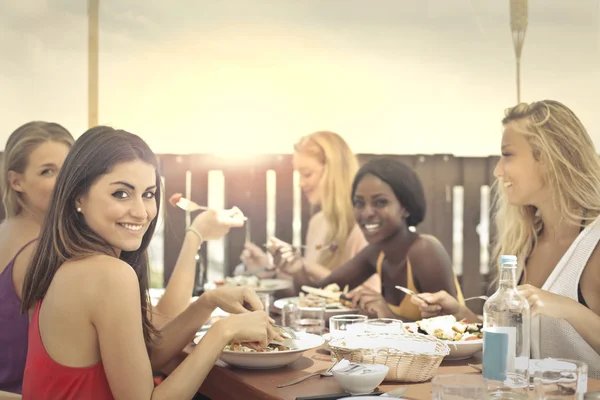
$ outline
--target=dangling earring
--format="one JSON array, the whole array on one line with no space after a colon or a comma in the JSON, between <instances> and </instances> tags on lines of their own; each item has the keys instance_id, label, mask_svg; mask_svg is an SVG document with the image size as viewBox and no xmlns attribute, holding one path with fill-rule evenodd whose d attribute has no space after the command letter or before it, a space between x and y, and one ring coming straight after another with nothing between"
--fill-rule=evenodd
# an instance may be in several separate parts
<instances>
[{"instance_id":1,"label":"dangling earring","mask_svg":"<svg viewBox=\"0 0 600 400\"><path fill-rule=\"evenodd\" d=\"M81 207L77 207L76 210L77 212L81 213L82 212L82 208Z\"/></svg>"}]
</instances>

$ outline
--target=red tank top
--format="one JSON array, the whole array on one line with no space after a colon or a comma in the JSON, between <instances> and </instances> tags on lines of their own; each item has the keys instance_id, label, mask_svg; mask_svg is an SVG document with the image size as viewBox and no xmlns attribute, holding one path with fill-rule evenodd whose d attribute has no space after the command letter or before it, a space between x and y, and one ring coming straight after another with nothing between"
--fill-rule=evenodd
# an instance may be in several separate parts
<instances>
[{"instance_id":1,"label":"red tank top","mask_svg":"<svg viewBox=\"0 0 600 400\"><path fill-rule=\"evenodd\" d=\"M39 327L39 313L42 302L38 301L30 324L28 336L29 346L23 380L22 399L27 400L31 399L40 400L114 400L111 392L103 366L101 361L89 367L68 367L54 361L46 351L42 342Z\"/></svg>"}]
</instances>

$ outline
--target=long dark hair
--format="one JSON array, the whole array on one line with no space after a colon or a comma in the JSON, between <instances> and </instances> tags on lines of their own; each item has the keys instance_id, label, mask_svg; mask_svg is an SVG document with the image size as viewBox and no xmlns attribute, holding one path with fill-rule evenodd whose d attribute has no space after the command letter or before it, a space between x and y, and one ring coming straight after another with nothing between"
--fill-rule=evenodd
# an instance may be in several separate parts
<instances>
[{"instance_id":1,"label":"long dark hair","mask_svg":"<svg viewBox=\"0 0 600 400\"><path fill-rule=\"evenodd\" d=\"M113 248L86 224L84 216L76 211L76 200L87 193L97 179L109 172L116 164L136 160L141 160L154 166L156 171L156 195L157 211L160 207L161 191L161 180L156 156L144 141L134 134L104 126L99 126L90 129L77 139L66 159L56 181L49 208L42 226L38 244L25 277L21 311L24 313L35 305L36 301L44 298L54 276L61 265L68 260L79 259L98 254L115 255ZM148 346L158 334L148 318L148 263L147 250L156 226L157 218L153 219L143 237L141 245L136 251L122 251L119 258L129 264L136 272L139 282L144 338Z\"/></svg>"}]
</instances>

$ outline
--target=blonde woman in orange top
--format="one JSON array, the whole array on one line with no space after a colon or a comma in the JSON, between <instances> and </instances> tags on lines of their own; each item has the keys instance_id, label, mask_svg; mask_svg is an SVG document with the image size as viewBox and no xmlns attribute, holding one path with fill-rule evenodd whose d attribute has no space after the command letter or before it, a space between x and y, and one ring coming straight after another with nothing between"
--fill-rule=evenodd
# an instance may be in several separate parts
<instances>
[{"instance_id":1,"label":"blonde woman in orange top","mask_svg":"<svg viewBox=\"0 0 600 400\"><path fill-rule=\"evenodd\" d=\"M444 290L462 302L462 294L452 267L451 259L439 241L432 236L417 233L412 227L416 227L425 217L426 205L424 193L420 180L411 168L393 159L387 158L378 158L370 161L361 167L354 180L351 193L354 206L354 216L366 239L370 243L361 252L326 278L317 283L320 288L335 282L341 287L348 285L352 288L357 287L375 273L381 277L381 293L362 287L352 291L350 295L355 306L359 306L364 313L381 318L400 318L406 320L418 320L422 316L419 307L411 302L409 297L394 287L397 285L404 286L418 293Z\"/></svg>"},{"instance_id":2,"label":"blonde woman in orange top","mask_svg":"<svg viewBox=\"0 0 600 400\"><path fill-rule=\"evenodd\" d=\"M312 207L318 210L310 219L306 237L306 248L303 256L289 244L276 238L269 239L269 252L274 255L274 263L270 263L266 254L260 248L248 242L241 258L247 270L257 269L270 265L293 278L297 287L303 284L313 285L317 281L326 277L339 266L351 259L367 245L365 238L355 221L350 195L353 177L358 169L357 159L344 139L336 133L325 131L319 131L304 137L294 146L293 166L300 175L300 186ZM375 290L379 290L379 277L374 273L364 283Z\"/></svg>"}]
</instances>

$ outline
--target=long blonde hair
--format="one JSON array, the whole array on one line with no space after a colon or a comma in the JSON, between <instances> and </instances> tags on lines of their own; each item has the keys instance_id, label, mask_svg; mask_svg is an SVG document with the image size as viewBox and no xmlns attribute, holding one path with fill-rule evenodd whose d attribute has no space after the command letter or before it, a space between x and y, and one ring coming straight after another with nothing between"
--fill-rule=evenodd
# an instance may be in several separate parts
<instances>
[{"instance_id":1,"label":"long blonde hair","mask_svg":"<svg viewBox=\"0 0 600 400\"><path fill-rule=\"evenodd\" d=\"M580 226L581 221L595 220L600 214L600 162L594 144L580 120L571 110L561 103L550 99L529 104L522 103L505 111L503 126L514 121L525 122L518 131L526 137L532 149L534 158L541 164L543 173L542 179L552 197L555 208L559 210L564 222ZM511 254L518 256L519 272L523 270L525 260L535 245L542 226L542 221L535 206L514 206L507 202L502 185L496 179L495 221L497 229L497 239L493 254L496 264L501 254Z\"/></svg>"},{"instance_id":2,"label":"long blonde hair","mask_svg":"<svg viewBox=\"0 0 600 400\"><path fill-rule=\"evenodd\" d=\"M327 131L319 131L303 137L294 146L295 152L315 158L324 166L323 177L323 194L321 208L329 229L324 244L335 242L338 246L335 251L322 250L318 262L329 269L333 269L340 265L348 237L355 226L355 220L351 200L351 191L352 181L358 169L358 160L346 142L338 134Z\"/></svg>"},{"instance_id":3,"label":"long blonde hair","mask_svg":"<svg viewBox=\"0 0 600 400\"><path fill-rule=\"evenodd\" d=\"M26 206L21 195L13 189L9 181L9 171L13 171L19 173L23 173L28 164L30 154L41 144L48 141L57 141L71 147L74 142L72 135L62 126L56 123L40 121L32 121L21 126L14 131L8 138L2 158L2 163L0 181L0 185L2 192L2 199L6 218L14 217L21 213Z\"/></svg>"}]
</instances>

